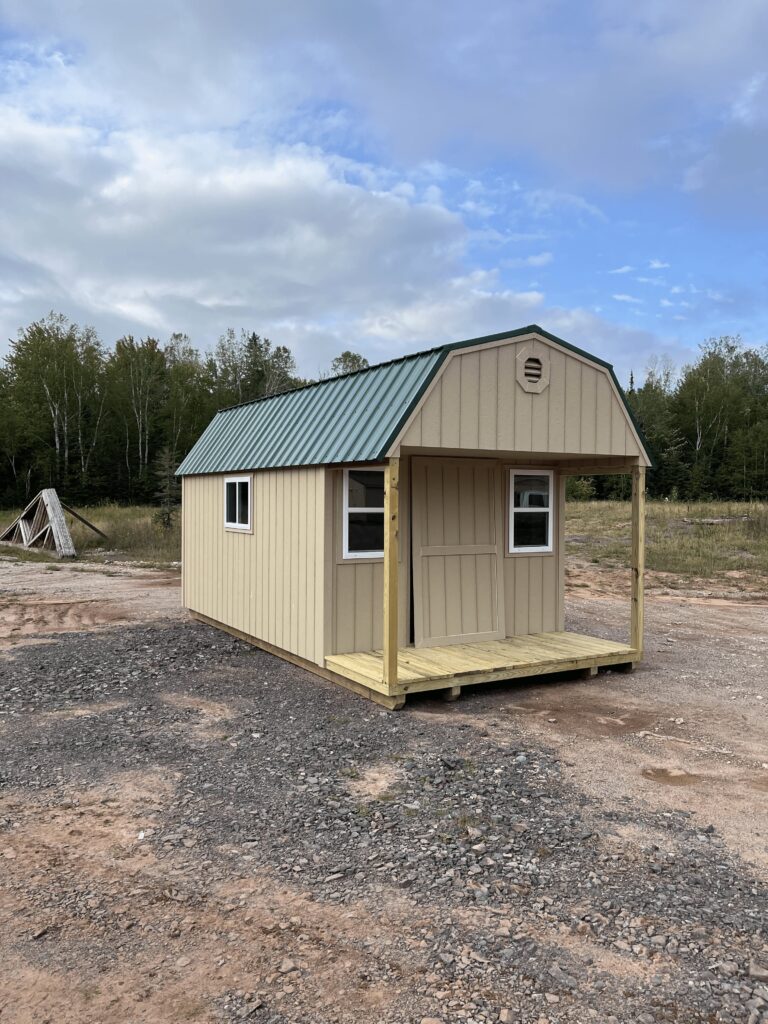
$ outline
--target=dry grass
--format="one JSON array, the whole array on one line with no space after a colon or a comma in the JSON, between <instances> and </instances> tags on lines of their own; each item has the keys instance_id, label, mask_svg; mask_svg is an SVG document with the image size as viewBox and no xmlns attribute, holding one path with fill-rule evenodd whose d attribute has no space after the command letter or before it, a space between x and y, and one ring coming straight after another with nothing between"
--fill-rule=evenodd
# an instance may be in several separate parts
<instances>
[{"instance_id":1,"label":"dry grass","mask_svg":"<svg viewBox=\"0 0 768 1024\"><path fill-rule=\"evenodd\" d=\"M756 579L768 577L768 504L649 502L647 508L647 568L686 577L710 578L730 572L739 572ZM106 504L78 509L110 538L108 543L67 516L78 555L87 560L129 560L159 565L180 561L180 526L177 515L173 527L167 531L155 521L154 507ZM568 502L565 527L568 553L598 564L620 567L629 565L630 507L628 502L595 502ZM729 522L706 526L700 521L708 518L732 518ZM11 521L19 512L0 513L0 527ZM50 555L20 552L20 557L49 560Z\"/></svg>"},{"instance_id":2,"label":"dry grass","mask_svg":"<svg viewBox=\"0 0 768 1024\"><path fill-rule=\"evenodd\" d=\"M679 502L649 502L647 506L646 535L647 539L646 562L649 569L686 577L711 578L727 573L743 573L747 577L764 580L768 574L768 504L712 502L690 504ZM630 507L628 502L571 502L566 506L566 552L599 564L621 567L628 566L630 550ZM708 519L725 519L729 521L712 525L701 521Z\"/></svg>"},{"instance_id":3,"label":"dry grass","mask_svg":"<svg viewBox=\"0 0 768 1024\"><path fill-rule=\"evenodd\" d=\"M175 514L173 527L164 529L155 519L157 509L150 506L125 506L109 503L96 506L77 507L77 511L107 535L108 541L94 533L67 514L66 518L79 557L89 561L126 560L161 566L181 561L181 534L179 513ZM10 548L6 551L27 559L47 561L54 557L46 553L21 551L17 548ZM20 510L0 512L0 531L17 516Z\"/></svg>"}]
</instances>

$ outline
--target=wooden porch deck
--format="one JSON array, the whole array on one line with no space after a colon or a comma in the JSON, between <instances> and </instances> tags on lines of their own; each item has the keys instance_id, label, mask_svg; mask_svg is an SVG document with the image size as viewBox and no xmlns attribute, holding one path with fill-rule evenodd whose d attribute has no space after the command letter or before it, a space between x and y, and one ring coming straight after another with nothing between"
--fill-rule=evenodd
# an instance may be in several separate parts
<instances>
[{"instance_id":1,"label":"wooden porch deck","mask_svg":"<svg viewBox=\"0 0 768 1024\"><path fill-rule=\"evenodd\" d=\"M602 666L633 663L640 659L638 652L628 645L570 632L548 632L508 638L503 640L420 648L402 648L398 651L396 688L389 691L384 682L383 651L374 651L326 656L325 665L327 670L379 693L404 694L427 690L453 688L488 682L582 669L595 671Z\"/></svg>"}]
</instances>

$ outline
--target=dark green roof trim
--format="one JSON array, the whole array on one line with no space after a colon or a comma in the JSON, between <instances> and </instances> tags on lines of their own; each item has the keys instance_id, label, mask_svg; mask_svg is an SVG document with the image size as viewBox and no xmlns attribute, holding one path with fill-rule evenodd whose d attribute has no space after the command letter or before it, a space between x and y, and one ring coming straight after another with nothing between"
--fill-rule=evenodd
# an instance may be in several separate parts
<instances>
[{"instance_id":1,"label":"dark green roof trim","mask_svg":"<svg viewBox=\"0 0 768 1024\"><path fill-rule=\"evenodd\" d=\"M360 370L330 378L219 410L176 472L180 476L317 465L380 461L384 459L451 352L535 334L608 370L647 456L647 446L610 364L533 325L519 329L448 344L401 357Z\"/></svg>"}]
</instances>

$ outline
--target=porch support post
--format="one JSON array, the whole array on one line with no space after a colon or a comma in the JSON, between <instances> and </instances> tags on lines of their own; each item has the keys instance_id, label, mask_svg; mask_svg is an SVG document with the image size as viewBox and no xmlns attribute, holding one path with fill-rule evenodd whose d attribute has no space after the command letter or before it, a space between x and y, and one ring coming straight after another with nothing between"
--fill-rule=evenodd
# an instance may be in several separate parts
<instances>
[{"instance_id":1,"label":"porch support post","mask_svg":"<svg viewBox=\"0 0 768 1024\"><path fill-rule=\"evenodd\" d=\"M644 613L645 528L645 467L639 465L632 468L632 483L631 594L631 634L630 645L641 657L643 649Z\"/></svg>"},{"instance_id":2,"label":"porch support post","mask_svg":"<svg viewBox=\"0 0 768 1024\"><path fill-rule=\"evenodd\" d=\"M398 680L398 652L399 640L398 617L399 523L399 458L389 458L385 472L384 533L383 664L383 680L391 694L396 687Z\"/></svg>"}]
</instances>

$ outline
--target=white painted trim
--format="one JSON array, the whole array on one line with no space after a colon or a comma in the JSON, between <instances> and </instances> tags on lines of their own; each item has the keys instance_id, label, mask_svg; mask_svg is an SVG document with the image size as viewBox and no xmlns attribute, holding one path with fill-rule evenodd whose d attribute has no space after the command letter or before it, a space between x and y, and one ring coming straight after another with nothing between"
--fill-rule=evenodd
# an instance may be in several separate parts
<instances>
[{"instance_id":1,"label":"white painted trim","mask_svg":"<svg viewBox=\"0 0 768 1024\"><path fill-rule=\"evenodd\" d=\"M509 554L545 554L554 552L553 540L554 536L555 497L554 488L554 471L550 469L544 469L515 466L508 469L508 521L507 525L508 535L507 549ZM514 479L516 475L536 475L549 477L549 502L547 508L515 509L514 504ZM548 542L546 546L528 546L514 547L513 543L514 533L514 515L548 511Z\"/></svg>"},{"instance_id":2,"label":"white painted trim","mask_svg":"<svg viewBox=\"0 0 768 1024\"><path fill-rule=\"evenodd\" d=\"M350 470L357 471L380 471L384 475L385 467L377 464L351 467L345 467L343 471L343 482L342 489L343 493L342 556L344 560L369 559L383 559L385 551L368 551L350 552L348 548L348 517L350 512L373 513L381 512L383 521L384 513L384 507L378 508L349 507L349 476Z\"/></svg>"},{"instance_id":3,"label":"white painted trim","mask_svg":"<svg viewBox=\"0 0 768 1024\"><path fill-rule=\"evenodd\" d=\"M243 532L250 532L252 520L253 484L251 475L240 475L238 476L225 476L224 481L223 495L224 503L224 527L228 530L235 530ZM227 522L227 485L231 483L248 483L248 521L246 524Z\"/></svg>"}]
</instances>

